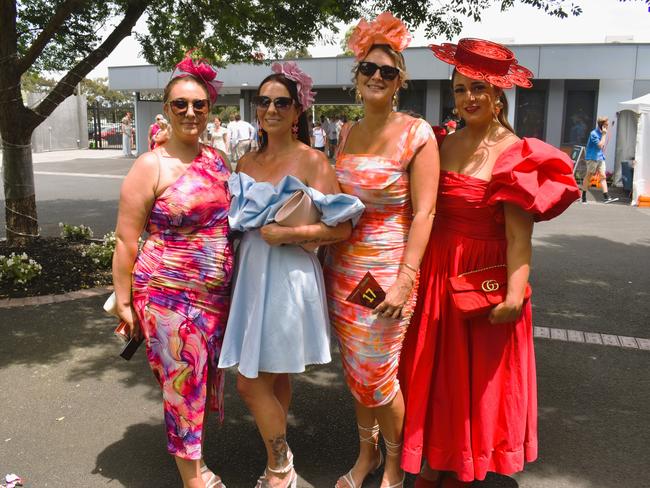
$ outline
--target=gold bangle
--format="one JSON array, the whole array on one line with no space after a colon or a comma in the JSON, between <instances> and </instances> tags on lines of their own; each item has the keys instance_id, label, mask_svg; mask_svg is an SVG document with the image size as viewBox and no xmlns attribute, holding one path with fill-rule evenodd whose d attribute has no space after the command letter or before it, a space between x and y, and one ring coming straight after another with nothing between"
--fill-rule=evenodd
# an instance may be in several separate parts
<instances>
[{"instance_id":1,"label":"gold bangle","mask_svg":"<svg viewBox=\"0 0 650 488\"><path fill-rule=\"evenodd\" d=\"M411 270L415 273L417 274L418 270L418 269L405 262L400 263L407 268Z\"/></svg>"}]
</instances>

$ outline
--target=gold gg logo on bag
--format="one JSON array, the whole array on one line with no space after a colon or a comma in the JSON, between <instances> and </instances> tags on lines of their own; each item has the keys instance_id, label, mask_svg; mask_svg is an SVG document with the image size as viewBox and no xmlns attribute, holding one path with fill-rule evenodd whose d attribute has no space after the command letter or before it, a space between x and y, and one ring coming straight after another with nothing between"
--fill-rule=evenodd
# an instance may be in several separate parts
<instances>
[{"instance_id":1,"label":"gold gg logo on bag","mask_svg":"<svg viewBox=\"0 0 650 488\"><path fill-rule=\"evenodd\" d=\"M497 281L493 279L482 281L481 288L484 292L493 292L498 290L500 286L498 282Z\"/></svg>"}]
</instances>

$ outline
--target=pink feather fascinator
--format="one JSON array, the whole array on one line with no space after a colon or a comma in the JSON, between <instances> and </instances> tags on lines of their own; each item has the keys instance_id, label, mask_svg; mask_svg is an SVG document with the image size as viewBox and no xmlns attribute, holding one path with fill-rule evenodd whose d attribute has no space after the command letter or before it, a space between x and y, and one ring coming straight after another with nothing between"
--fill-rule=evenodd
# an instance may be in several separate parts
<instances>
[{"instance_id":1,"label":"pink feather fascinator","mask_svg":"<svg viewBox=\"0 0 650 488\"><path fill-rule=\"evenodd\" d=\"M189 51L184 59L177 64L172 75L172 79L191 75L202 80L206 84L211 104L215 103L217 99L218 93L223 83L216 79L217 75L217 70L213 67L204 59L195 60L191 56L192 51Z\"/></svg>"}]
</instances>

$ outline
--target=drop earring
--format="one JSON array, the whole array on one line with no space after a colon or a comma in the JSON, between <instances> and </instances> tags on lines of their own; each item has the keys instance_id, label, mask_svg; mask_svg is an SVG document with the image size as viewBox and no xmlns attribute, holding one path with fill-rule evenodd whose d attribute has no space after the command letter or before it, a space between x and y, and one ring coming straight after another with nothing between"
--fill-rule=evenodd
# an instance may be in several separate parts
<instances>
[{"instance_id":1,"label":"drop earring","mask_svg":"<svg viewBox=\"0 0 650 488\"><path fill-rule=\"evenodd\" d=\"M298 135L298 126L297 121L294 121L294 122L291 129L293 138L296 139L297 139Z\"/></svg>"},{"instance_id":2,"label":"drop earring","mask_svg":"<svg viewBox=\"0 0 650 488\"><path fill-rule=\"evenodd\" d=\"M456 116L458 115L458 110L455 106L452 110L452 114Z\"/></svg>"},{"instance_id":3,"label":"drop earring","mask_svg":"<svg viewBox=\"0 0 650 488\"><path fill-rule=\"evenodd\" d=\"M361 95L358 89L355 88L355 100L357 104L362 104L363 102L362 96Z\"/></svg>"},{"instance_id":4,"label":"drop earring","mask_svg":"<svg viewBox=\"0 0 650 488\"><path fill-rule=\"evenodd\" d=\"M503 104L499 99L495 104L495 113L497 117L498 117L501 112L503 108Z\"/></svg>"}]
</instances>

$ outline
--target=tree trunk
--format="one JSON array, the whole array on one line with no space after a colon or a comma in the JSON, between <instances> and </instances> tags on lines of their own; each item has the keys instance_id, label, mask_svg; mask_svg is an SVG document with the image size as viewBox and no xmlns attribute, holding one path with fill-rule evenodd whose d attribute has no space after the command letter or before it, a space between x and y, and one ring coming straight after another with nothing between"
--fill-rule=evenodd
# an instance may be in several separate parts
<instances>
[{"instance_id":1,"label":"tree trunk","mask_svg":"<svg viewBox=\"0 0 650 488\"><path fill-rule=\"evenodd\" d=\"M31 240L39 236L35 196L35 190L30 140L31 136L13 137L8 138L13 142L7 141L7 137L3 137L3 148L2 152L3 160L2 169L3 175L5 202L5 226L8 243L13 246L24 246ZM11 134L2 134L6 136Z\"/></svg>"}]
</instances>

